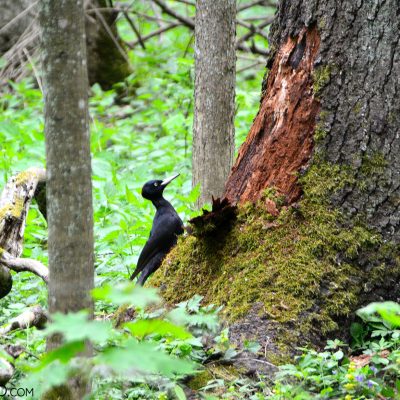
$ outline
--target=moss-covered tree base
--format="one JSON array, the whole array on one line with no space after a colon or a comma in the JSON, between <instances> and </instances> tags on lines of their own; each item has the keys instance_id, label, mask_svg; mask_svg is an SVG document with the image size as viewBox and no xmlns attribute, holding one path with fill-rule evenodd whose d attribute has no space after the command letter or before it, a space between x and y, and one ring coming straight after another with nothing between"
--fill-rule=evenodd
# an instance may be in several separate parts
<instances>
[{"instance_id":1,"label":"moss-covered tree base","mask_svg":"<svg viewBox=\"0 0 400 400\"><path fill-rule=\"evenodd\" d=\"M293 352L297 346L311 343L318 346L328 337L345 336L353 312L361 305L374 300L396 298L399 293L398 279L400 275L398 252L395 246L384 242L380 235L368 229L356 220L349 226L339 211L330 207L328 198L354 179L351 172L322 162L316 162L300 180L304 193L301 201L289 207L284 205L284 199L276 195L273 190L268 189L256 205L250 204L239 206L236 220L228 226L203 237L188 236L181 239L152 279L150 284L163 287L163 297L169 302L174 303L186 300L196 294L203 294L205 302L224 306L223 315L232 325L231 331L234 341L239 342L244 338L257 340L262 344L266 358L273 362L280 362ZM269 213L272 199L280 213L276 217Z\"/></svg>"}]
</instances>

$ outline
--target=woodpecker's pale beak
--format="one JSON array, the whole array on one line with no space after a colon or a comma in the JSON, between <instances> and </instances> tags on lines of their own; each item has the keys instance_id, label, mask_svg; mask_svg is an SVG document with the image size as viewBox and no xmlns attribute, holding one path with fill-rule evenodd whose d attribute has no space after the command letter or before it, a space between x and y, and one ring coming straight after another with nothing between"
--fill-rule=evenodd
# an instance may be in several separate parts
<instances>
[{"instance_id":1,"label":"woodpecker's pale beak","mask_svg":"<svg viewBox=\"0 0 400 400\"><path fill-rule=\"evenodd\" d=\"M179 173L177 174L172 176L162 181L161 186L165 186L164 187L168 185L171 181L178 177L180 175Z\"/></svg>"}]
</instances>

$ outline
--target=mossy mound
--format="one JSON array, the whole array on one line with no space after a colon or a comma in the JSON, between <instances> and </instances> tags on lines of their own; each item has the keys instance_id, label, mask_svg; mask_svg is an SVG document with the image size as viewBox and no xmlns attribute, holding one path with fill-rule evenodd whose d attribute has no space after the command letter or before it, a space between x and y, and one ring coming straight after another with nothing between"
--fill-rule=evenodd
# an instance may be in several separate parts
<instances>
[{"instance_id":1,"label":"mossy mound","mask_svg":"<svg viewBox=\"0 0 400 400\"><path fill-rule=\"evenodd\" d=\"M151 281L151 285L162 286L164 298L169 302L176 303L190 298L195 294L202 294L206 302L225 306L223 312L228 321L242 320L257 305L258 312L267 318L269 332L281 354L288 354L297 346L311 342L317 344L325 337L336 334L352 312L365 302L376 300L385 292L389 298L397 283L400 276L399 261L395 246L384 243L380 235L368 229L359 221L348 222L338 210L330 207L328 198L336 191L353 182L352 173L344 168L320 162L314 164L300 180L305 192L300 202L289 207L285 206L283 199L268 190L256 205L250 204L239 206L236 220L225 229L221 228L211 235L199 238L192 236L182 237ZM279 210L279 215L275 217L266 211L265 203L273 199Z\"/></svg>"}]
</instances>

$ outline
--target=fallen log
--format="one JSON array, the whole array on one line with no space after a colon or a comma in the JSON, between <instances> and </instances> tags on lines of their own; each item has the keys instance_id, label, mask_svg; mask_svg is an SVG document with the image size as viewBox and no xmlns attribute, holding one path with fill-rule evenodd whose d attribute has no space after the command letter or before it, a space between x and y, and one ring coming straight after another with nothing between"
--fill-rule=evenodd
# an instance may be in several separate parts
<instances>
[{"instance_id":1,"label":"fallen log","mask_svg":"<svg viewBox=\"0 0 400 400\"><path fill-rule=\"evenodd\" d=\"M48 272L46 267L37 261L20 258L23 248L23 239L27 214L32 200L35 195L38 184L42 189L44 184L46 175L45 170L40 168L31 168L10 178L0 196L0 298L4 297L11 291L12 285L11 269L17 272L26 271L30 271L41 277L47 282L48 280ZM44 212L45 205L39 208Z\"/></svg>"},{"instance_id":2,"label":"fallen log","mask_svg":"<svg viewBox=\"0 0 400 400\"><path fill-rule=\"evenodd\" d=\"M43 329L45 325L48 320L48 315L46 311L40 306L33 306L22 313L18 316L12 319L7 323L0 328L0 337L5 335L15 330L20 329L26 329L30 327L35 327L38 329Z\"/></svg>"},{"instance_id":3,"label":"fallen log","mask_svg":"<svg viewBox=\"0 0 400 400\"><path fill-rule=\"evenodd\" d=\"M14 360L20 356L25 350L22 346L16 345L7 345L3 347L5 348L0 347L0 387L4 386L12 377L14 373L15 369L14 364Z\"/></svg>"},{"instance_id":4,"label":"fallen log","mask_svg":"<svg viewBox=\"0 0 400 400\"><path fill-rule=\"evenodd\" d=\"M11 356L7 357L4 356L5 351L4 350L0 348L0 387L4 386L12 377L14 373L14 366L12 362L10 360Z\"/></svg>"}]
</instances>

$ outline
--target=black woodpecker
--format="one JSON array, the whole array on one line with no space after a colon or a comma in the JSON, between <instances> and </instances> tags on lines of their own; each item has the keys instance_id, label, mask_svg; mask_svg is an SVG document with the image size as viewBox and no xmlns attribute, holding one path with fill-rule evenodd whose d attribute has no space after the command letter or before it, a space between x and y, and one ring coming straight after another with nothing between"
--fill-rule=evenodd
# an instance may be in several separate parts
<instances>
[{"instance_id":1,"label":"black woodpecker","mask_svg":"<svg viewBox=\"0 0 400 400\"><path fill-rule=\"evenodd\" d=\"M156 209L156 213L153 222L149 238L146 243L140 254L135 271L134 271L129 280L135 279L140 274L136 284L143 285L149 276L159 268L165 256L177 242L177 236L183 233L183 223L179 216L173 207L163 196L163 192L166 186L180 174L178 174L163 180L152 180L146 183L142 189L142 196L146 199L151 201Z\"/></svg>"}]
</instances>

